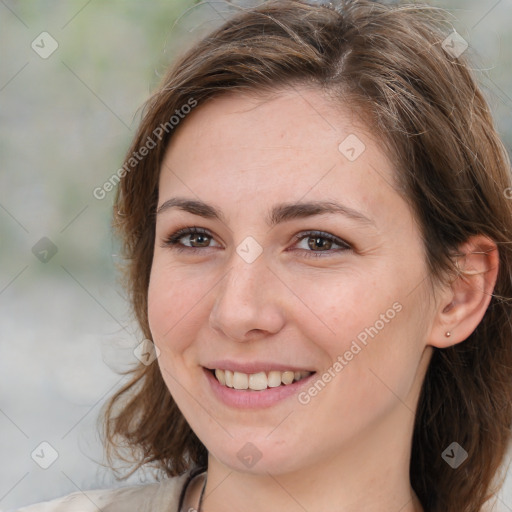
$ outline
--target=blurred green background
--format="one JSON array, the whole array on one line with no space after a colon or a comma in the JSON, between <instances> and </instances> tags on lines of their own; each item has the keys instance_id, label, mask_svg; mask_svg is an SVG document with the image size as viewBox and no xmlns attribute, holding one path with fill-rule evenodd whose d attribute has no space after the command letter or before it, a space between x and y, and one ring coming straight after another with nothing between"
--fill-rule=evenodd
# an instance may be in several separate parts
<instances>
[{"instance_id":1,"label":"blurred green background","mask_svg":"<svg viewBox=\"0 0 512 512\"><path fill-rule=\"evenodd\" d=\"M2 0L0 4L0 371L0 510L5 510L79 490L115 485L113 477L95 462L101 460L101 445L94 425L102 403L123 380L115 371L135 362L133 350L142 339L133 323L116 274L117 248L111 234L110 222L113 191L100 201L92 195L120 166L139 122L139 109L173 59L232 12L226 2L197 2L190 0L123 1L77 0L51 2ZM430 2L453 12L455 29L467 40L477 76L495 114L497 126L508 148L512 148L512 0ZM46 470L36 460L43 441L50 444L57 458ZM512 510L512 485L508 483L500 498L500 510ZM59 45L52 54L44 55L52 49L53 39ZM145 476L139 473L128 482L137 482ZM256 3L233 1L237 5Z\"/></svg>"}]
</instances>

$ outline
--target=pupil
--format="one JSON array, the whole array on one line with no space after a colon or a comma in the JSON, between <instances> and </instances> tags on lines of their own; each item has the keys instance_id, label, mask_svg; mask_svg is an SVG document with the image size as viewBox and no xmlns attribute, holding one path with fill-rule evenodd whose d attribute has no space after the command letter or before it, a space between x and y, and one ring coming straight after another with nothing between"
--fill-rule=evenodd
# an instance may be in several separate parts
<instances>
[{"instance_id":1,"label":"pupil","mask_svg":"<svg viewBox=\"0 0 512 512\"><path fill-rule=\"evenodd\" d=\"M202 244L200 239L203 238L203 242L206 242L208 242L207 241L206 237L202 234L193 234L191 237L191 241L192 243L196 243L196 241L199 245L204 245L204 243ZM199 239L199 240L196 239L200 238Z\"/></svg>"},{"instance_id":2,"label":"pupil","mask_svg":"<svg viewBox=\"0 0 512 512\"><path fill-rule=\"evenodd\" d=\"M331 242L321 237L311 237L310 239L310 243L308 244L311 249L316 249L315 244L321 248L325 249ZM329 248L328 246L327 249Z\"/></svg>"}]
</instances>

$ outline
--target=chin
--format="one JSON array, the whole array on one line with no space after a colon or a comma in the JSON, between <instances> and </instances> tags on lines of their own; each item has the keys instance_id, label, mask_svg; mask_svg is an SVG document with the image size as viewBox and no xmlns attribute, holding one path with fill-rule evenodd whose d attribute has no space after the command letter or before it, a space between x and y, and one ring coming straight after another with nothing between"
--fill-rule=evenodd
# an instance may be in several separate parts
<instances>
[{"instance_id":1,"label":"chin","mask_svg":"<svg viewBox=\"0 0 512 512\"><path fill-rule=\"evenodd\" d=\"M225 446L217 446L211 450L207 446L210 456L214 457L222 464L233 471L256 475L263 475L268 476L269 473L273 475L292 472L300 469L306 464L305 460L297 458L297 454L301 452L300 448L285 444L283 440L277 440L273 442L263 437L260 439L249 436L241 436L227 441ZM303 446L303 443L299 443L298 446Z\"/></svg>"}]
</instances>

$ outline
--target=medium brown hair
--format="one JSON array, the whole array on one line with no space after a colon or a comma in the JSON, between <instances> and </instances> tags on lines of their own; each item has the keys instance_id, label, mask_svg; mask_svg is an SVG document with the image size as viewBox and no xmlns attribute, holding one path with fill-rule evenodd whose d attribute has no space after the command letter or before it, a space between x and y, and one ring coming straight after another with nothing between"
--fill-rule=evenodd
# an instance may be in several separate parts
<instances>
[{"instance_id":1,"label":"medium brown hair","mask_svg":"<svg viewBox=\"0 0 512 512\"><path fill-rule=\"evenodd\" d=\"M419 400L414 428L410 474L411 483L426 512L477 512L499 487L496 479L510 440L512 419L512 333L511 310L512 284L512 204L504 192L511 186L510 161L495 128L490 111L464 58L451 56L442 46L449 32L444 12L424 5L385 5L365 0L339 1L333 6L310 5L298 0L271 1L239 13L195 45L175 63L145 106L144 117L126 158L124 175L119 186L114 207L114 225L122 241L126 267L126 281L133 309L144 336L152 339L148 324L147 295L153 254L159 173L165 151L176 128L169 126L170 117L193 99L200 104L223 93L240 91L269 92L285 86L305 85L316 87L343 105L347 100L366 116L369 125L390 154L402 194L414 210L421 232L432 283L457 274L457 248L475 234L486 235L498 245L500 263L496 287L483 320L466 340L446 349L434 349ZM107 452L112 462L114 454L132 462L134 470L149 463L165 475L173 476L207 462L207 452L182 415L166 387L157 364L141 365L132 370L131 380L111 398L105 410ZM455 440L469 453L468 459L455 470L440 455ZM151 138L157 145L137 162L128 160ZM154 136L163 125L162 139Z\"/></svg>"}]
</instances>

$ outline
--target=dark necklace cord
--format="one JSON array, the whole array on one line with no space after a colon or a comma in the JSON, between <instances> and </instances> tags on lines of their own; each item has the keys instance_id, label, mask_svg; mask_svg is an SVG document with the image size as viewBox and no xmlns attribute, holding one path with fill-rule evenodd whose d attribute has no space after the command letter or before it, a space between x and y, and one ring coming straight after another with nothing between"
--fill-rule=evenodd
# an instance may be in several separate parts
<instances>
[{"instance_id":1,"label":"dark necklace cord","mask_svg":"<svg viewBox=\"0 0 512 512\"><path fill-rule=\"evenodd\" d=\"M199 500L197 512L201 512L202 508L202 503L207 481L207 474L206 472L205 479L201 492Z\"/></svg>"},{"instance_id":2,"label":"dark necklace cord","mask_svg":"<svg viewBox=\"0 0 512 512\"><path fill-rule=\"evenodd\" d=\"M172 512L186 512L190 509L184 509L185 505L185 498L187 494L187 490L188 490L192 482L198 475L207 471L207 466L199 466L191 470L189 474L186 482L181 491L180 498L179 496L178 510L173 509Z\"/></svg>"}]
</instances>

